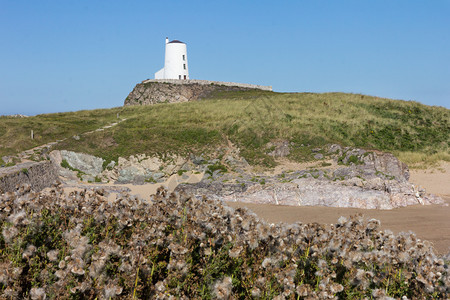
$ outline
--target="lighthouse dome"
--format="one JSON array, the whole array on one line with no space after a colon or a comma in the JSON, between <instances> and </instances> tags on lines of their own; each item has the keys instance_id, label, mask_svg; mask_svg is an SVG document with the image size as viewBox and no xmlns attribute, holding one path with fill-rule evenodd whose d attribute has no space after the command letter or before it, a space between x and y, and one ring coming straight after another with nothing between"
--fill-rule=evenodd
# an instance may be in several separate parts
<instances>
[{"instance_id":1,"label":"lighthouse dome","mask_svg":"<svg viewBox=\"0 0 450 300\"><path fill-rule=\"evenodd\" d=\"M169 44L173 43L177 43L186 44L184 42L177 40L173 40L169 42Z\"/></svg>"}]
</instances>

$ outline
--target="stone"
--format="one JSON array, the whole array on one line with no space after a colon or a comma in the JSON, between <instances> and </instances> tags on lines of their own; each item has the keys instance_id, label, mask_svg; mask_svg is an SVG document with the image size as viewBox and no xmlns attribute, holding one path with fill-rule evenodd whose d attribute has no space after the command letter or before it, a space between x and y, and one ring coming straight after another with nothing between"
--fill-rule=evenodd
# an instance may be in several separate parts
<instances>
[{"instance_id":1,"label":"stone","mask_svg":"<svg viewBox=\"0 0 450 300\"><path fill-rule=\"evenodd\" d=\"M91 175L87 174L88 175L82 175L81 178L83 182L95 182L95 177Z\"/></svg>"},{"instance_id":2,"label":"stone","mask_svg":"<svg viewBox=\"0 0 450 300\"><path fill-rule=\"evenodd\" d=\"M220 82L216 82L216 84L211 85L210 82L189 80L190 81L184 81L179 85L177 81L171 82L160 82L150 81L137 84L124 101L124 106L131 105L152 105L158 103L169 103L193 101L202 99L207 97L213 93L219 91L240 91L249 90L257 88L262 88L269 89L269 87L255 86L256 85L234 84L228 85L229 83L220 84Z\"/></svg>"},{"instance_id":3,"label":"stone","mask_svg":"<svg viewBox=\"0 0 450 300\"><path fill-rule=\"evenodd\" d=\"M333 173L333 179L343 180L358 176L359 174L358 170L354 169L356 168L344 167L339 167L341 168L337 168Z\"/></svg>"},{"instance_id":4,"label":"stone","mask_svg":"<svg viewBox=\"0 0 450 300\"><path fill-rule=\"evenodd\" d=\"M153 173L151 174L152 178L156 179L154 180L162 178L166 175L164 173L160 173L160 172L158 173Z\"/></svg>"},{"instance_id":5,"label":"stone","mask_svg":"<svg viewBox=\"0 0 450 300\"><path fill-rule=\"evenodd\" d=\"M318 153L314 155L314 158L319 160L324 158L323 154L319 153Z\"/></svg>"},{"instance_id":6,"label":"stone","mask_svg":"<svg viewBox=\"0 0 450 300\"><path fill-rule=\"evenodd\" d=\"M331 144L333 145L330 145L328 149L328 153L340 153L342 151L342 147L340 145L336 144Z\"/></svg>"},{"instance_id":7,"label":"stone","mask_svg":"<svg viewBox=\"0 0 450 300\"><path fill-rule=\"evenodd\" d=\"M150 172L141 167L138 167L133 165L122 169L120 169L118 179L117 177L117 182L120 183L126 183L143 184L147 178L150 178L153 174Z\"/></svg>"},{"instance_id":8,"label":"stone","mask_svg":"<svg viewBox=\"0 0 450 300\"><path fill-rule=\"evenodd\" d=\"M42 161L40 162L28 162L9 167L1 168L0 171L0 193L9 192L14 191L16 187L25 184L29 184L33 190L37 192L47 187L49 187L58 180L58 172L54 165L51 161Z\"/></svg>"},{"instance_id":9,"label":"stone","mask_svg":"<svg viewBox=\"0 0 450 300\"><path fill-rule=\"evenodd\" d=\"M252 182L247 182L244 184L235 184L221 183L215 180L203 180L199 183L181 185L176 189L195 194L193 195L200 196L204 195L213 199L224 201L238 201L252 203L259 203L280 205L309 206L344 207L368 209L381 209L386 210L409 205L413 205L421 203L426 204L436 204L443 203L442 199L431 195L418 199L410 185L399 183L391 183L391 188L384 190L375 190L362 187L355 181L356 185L344 185L340 183L327 180L319 180L312 178L302 178L300 179L295 179L290 182L279 183L273 184L272 182L264 185Z\"/></svg>"},{"instance_id":10,"label":"stone","mask_svg":"<svg viewBox=\"0 0 450 300\"><path fill-rule=\"evenodd\" d=\"M78 153L70 151L64 150L60 150L62 160L66 160L71 167L79 170L87 174L91 175L96 176L102 173L103 169L103 165L104 159L100 158L90 155L82 153Z\"/></svg>"},{"instance_id":11,"label":"stone","mask_svg":"<svg viewBox=\"0 0 450 300\"><path fill-rule=\"evenodd\" d=\"M206 163L206 161L201 155L199 156L191 155L191 157L190 158L193 163L193 164L198 165L202 165Z\"/></svg>"},{"instance_id":12,"label":"stone","mask_svg":"<svg viewBox=\"0 0 450 300\"><path fill-rule=\"evenodd\" d=\"M336 157L337 163L349 166L354 170L350 176L356 176L356 174L363 177L381 177L384 179L388 179L395 178L401 181L409 181L409 170L406 164L400 161L392 154L378 151L367 151L362 149L346 147L344 148L340 157ZM344 172L342 169L338 172ZM336 176L342 176L341 174Z\"/></svg>"},{"instance_id":13,"label":"stone","mask_svg":"<svg viewBox=\"0 0 450 300\"><path fill-rule=\"evenodd\" d=\"M111 161L111 162L107 164L106 169L111 169L115 167L116 163L115 161Z\"/></svg>"},{"instance_id":14,"label":"stone","mask_svg":"<svg viewBox=\"0 0 450 300\"><path fill-rule=\"evenodd\" d=\"M270 142L266 145L266 149L273 149L272 151L267 154L274 157L285 157L289 155L290 154L290 150L289 148L290 144L288 141L284 140L282 141Z\"/></svg>"},{"instance_id":15,"label":"stone","mask_svg":"<svg viewBox=\"0 0 450 300\"><path fill-rule=\"evenodd\" d=\"M170 175L174 174L175 173L179 170L180 167L174 164L169 164L165 166L162 171L167 174Z\"/></svg>"},{"instance_id":16,"label":"stone","mask_svg":"<svg viewBox=\"0 0 450 300\"><path fill-rule=\"evenodd\" d=\"M150 157L152 158L148 158L141 161L140 164L142 167L152 171L159 171L162 164L162 162L159 158L155 157Z\"/></svg>"}]
</instances>

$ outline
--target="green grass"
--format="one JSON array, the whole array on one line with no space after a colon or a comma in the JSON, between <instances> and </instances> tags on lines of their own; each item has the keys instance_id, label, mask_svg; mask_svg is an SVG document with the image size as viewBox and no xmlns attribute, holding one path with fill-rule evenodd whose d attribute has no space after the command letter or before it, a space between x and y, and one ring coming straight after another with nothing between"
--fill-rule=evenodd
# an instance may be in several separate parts
<instances>
[{"instance_id":1,"label":"green grass","mask_svg":"<svg viewBox=\"0 0 450 300\"><path fill-rule=\"evenodd\" d=\"M408 157L409 153L420 153L425 159L437 153L442 158L449 158L450 111L442 107L430 107L416 102L385 99L354 94L336 93L315 94L309 93L277 93L261 91L219 92L207 100L172 104L159 104L151 106L130 106L119 108L61 114L52 114L23 119L0 118L0 129L9 133L0 135L0 144L5 146L0 149L0 155L26 149L44 142L58 139L94 129L115 120L117 111L128 120L110 129L82 136L80 140L67 139L55 148L84 152L105 158L108 162L122 156L141 153L163 157L169 153L185 155L191 153L217 157L223 154L219 149L227 144L227 138L240 148L241 154L252 165L273 166L275 161L267 153L265 146L269 141L286 140L294 143L289 157L296 161L313 160L311 149L331 143L393 152L401 157ZM32 128L39 137L32 141L25 141ZM21 143L8 142L14 132L20 136Z\"/></svg>"},{"instance_id":2,"label":"green grass","mask_svg":"<svg viewBox=\"0 0 450 300\"><path fill-rule=\"evenodd\" d=\"M0 117L0 156L11 155L50 142L66 138L102 127L117 120L117 113L122 111L122 107L117 107L119 108L88 110L74 112L58 113L37 115L37 116L25 118ZM34 139L31 139L31 130L34 130Z\"/></svg>"}]
</instances>

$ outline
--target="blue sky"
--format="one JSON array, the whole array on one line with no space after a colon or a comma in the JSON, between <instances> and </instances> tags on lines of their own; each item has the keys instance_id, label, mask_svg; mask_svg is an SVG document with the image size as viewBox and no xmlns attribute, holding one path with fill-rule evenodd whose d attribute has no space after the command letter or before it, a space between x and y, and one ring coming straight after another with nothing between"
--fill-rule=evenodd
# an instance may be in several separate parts
<instances>
[{"instance_id":1,"label":"blue sky","mask_svg":"<svg viewBox=\"0 0 450 300\"><path fill-rule=\"evenodd\" d=\"M266 1L113 1L46 1L0 0L0 114L35 114L121 106L124 100L136 83L154 76L154 72L163 67L165 36L187 42L190 78L271 85L276 92L351 92L398 99L418 101L425 104L450 107L450 0L418 1L414 0Z\"/></svg>"}]
</instances>

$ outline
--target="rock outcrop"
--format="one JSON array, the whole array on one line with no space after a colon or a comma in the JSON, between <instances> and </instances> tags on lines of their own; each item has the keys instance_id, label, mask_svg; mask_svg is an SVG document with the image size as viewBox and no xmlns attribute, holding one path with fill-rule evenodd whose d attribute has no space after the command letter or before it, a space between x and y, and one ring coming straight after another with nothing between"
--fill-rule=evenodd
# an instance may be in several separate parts
<instances>
[{"instance_id":1,"label":"rock outcrop","mask_svg":"<svg viewBox=\"0 0 450 300\"><path fill-rule=\"evenodd\" d=\"M265 178L265 182L270 181L270 183L244 182L237 184L204 181L196 184L181 184L177 189L200 197L204 195L209 198L226 201L236 201L252 203L259 203L280 205L307 206L344 207L368 209L390 209L412 205L421 204L425 205L442 203L441 198L420 191L410 184L394 182L383 182L384 188L382 189L345 185L339 182L309 178L295 179L289 182L278 182Z\"/></svg>"},{"instance_id":2,"label":"rock outcrop","mask_svg":"<svg viewBox=\"0 0 450 300\"><path fill-rule=\"evenodd\" d=\"M393 154L374 150L370 151L362 149L348 147L342 148L338 145L331 145L329 148L329 152L335 152L334 158L339 165L344 166L335 172L336 176L348 177L348 171L354 172L351 177L359 176L364 178L383 177L386 179L395 179L402 182L409 180L409 170L407 165L397 159Z\"/></svg>"},{"instance_id":3,"label":"rock outcrop","mask_svg":"<svg viewBox=\"0 0 450 300\"><path fill-rule=\"evenodd\" d=\"M228 201L237 201L253 203L267 203L279 205L345 207L369 209L390 209L418 204L442 204L443 200L409 183L409 171L406 165L398 160L393 154L376 151L369 151L349 147L343 148L338 145L331 145L328 150L328 157L330 152L338 165L337 167L316 169L315 168L286 173L275 176L241 174L238 178L222 173L215 173L196 184L181 184L177 189L199 196L206 196L214 199ZM283 143L273 144L273 152L277 153L286 152L287 144ZM316 154L321 154L322 149L313 149ZM278 151L281 147L284 151ZM277 154L273 156L283 156Z\"/></svg>"},{"instance_id":4,"label":"rock outcrop","mask_svg":"<svg viewBox=\"0 0 450 300\"><path fill-rule=\"evenodd\" d=\"M90 181L140 184L165 182L173 174L181 175L189 171L205 173L202 182L191 184L182 184L176 188L200 197L205 196L211 199L257 203L268 203L280 205L346 207L369 209L389 209L418 204L442 204L442 199L426 193L424 189L419 189L408 182L409 172L408 167L391 154L354 148L343 148L338 145L332 145L325 149L312 149L315 155L321 154L322 158L317 162L320 167L323 158L334 158L335 162L323 164L330 167L323 167L292 171L276 175L254 174L246 161L239 154L239 149L230 144L227 149L221 149L224 154L220 159L209 159L199 156L180 157L175 155L162 157L154 157L141 154L119 159L105 166L104 160L90 155L65 151L53 151L50 156L59 170L59 174L77 185L80 178L83 182ZM274 152L274 156L286 156L291 145L283 141L269 145L268 150Z\"/></svg>"},{"instance_id":5,"label":"rock outcrop","mask_svg":"<svg viewBox=\"0 0 450 300\"><path fill-rule=\"evenodd\" d=\"M28 162L9 167L0 168L0 193L9 192L13 191L19 186L26 185L30 185L33 190L37 192L47 187L49 187L58 180L58 174L53 164L49 161L43 161L39 162Z\"/></svg>"},{"instance_id":6,"label":"rock outcrop","mask_svg":"<svg viewBox=\"0 0 450 300\"><path fill-rule=\"evenodd\" d=\"M148 80L141 83L137 84L124 101L124 106L131 105L150 105L158 103L169 103L193 101L207 97L215 92L232 91L241 91L255 89L260 89L271 90L271 87L266 87L246 84L213 82L200 80Z\"/></svg>"},{"instance_id":7,"label":"rock outcrop","mask_svg":"<svg viewBox=\"0 0 450 300\"><path fill-rule=\"evenodd\" d=\"M113 182L121 184L138 184L164 182L172 175L178 173L182 174L187 171L196 171L203 172L207 167L206 161L201 157L192 156L188 158L184 158L175 155L162 158L150 156L143 154L133 155L127 158L120 157L117 163L113 160L105 166L105 161L101 158L86 154L63 150L55 150L50 153L50 157L56 168L59 175L72 182L71 185L78 181L89 182Z\"/></svg>"}]
</instances>

